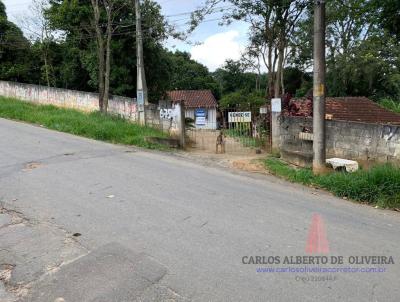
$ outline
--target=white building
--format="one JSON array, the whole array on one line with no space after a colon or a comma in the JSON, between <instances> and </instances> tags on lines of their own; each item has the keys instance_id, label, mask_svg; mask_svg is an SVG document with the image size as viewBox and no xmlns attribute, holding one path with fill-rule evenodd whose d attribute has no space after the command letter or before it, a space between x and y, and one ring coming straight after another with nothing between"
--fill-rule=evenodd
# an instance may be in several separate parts
<instances>
[{"instance_id":1,"label":"white building","mask_svg":"<svg viewBox=\"0 0 400 302\"><path fill-rule=\"evenodd\" d=\"M214 130L217 129L217 102L214 96L210 90L176 90L167 92L168 97L172 102L179 101L184 101L185 109L185 116L194 120L195 127L199 129L210 129Z\"/></svg>"}]
</instances>

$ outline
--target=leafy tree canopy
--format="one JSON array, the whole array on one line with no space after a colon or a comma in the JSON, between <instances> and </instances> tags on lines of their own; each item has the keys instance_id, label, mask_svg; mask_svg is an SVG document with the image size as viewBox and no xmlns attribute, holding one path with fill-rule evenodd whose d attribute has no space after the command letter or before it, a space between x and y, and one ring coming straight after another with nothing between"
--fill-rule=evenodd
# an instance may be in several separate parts
<instances>
[{"instance_id":1,"label":"leafy tree canopy","mask_svg":"<svg viewBox=\"0 0 400 302\"><path fill-rule=\"evenodd\" d=\"M265 97L259 93L255 92L250 93L244 90L240 90L235 92L229 93L223 96L220 101L220 108L225 109L229 109L246 110L250 110L255 108L259 108L261 106L265 104Z\"/></svg>"},{"instance_id":2,"label":"leafy tree canopy","mask_svg":"<svg viewBox=\"0 0 400 302\"><path fill-rule=\"evenodd\" d=\"M218 85L214 78L210 74L207 68L203 65L191 59L190 54L186 52L176 51L175 53L171 52L168 52L167 55L169 57L170 71L169 90L186 90L208 89L212 90L215 96L219 99L219 92Z\"/></svg>"},{"instance_id":3,"label":"leafy tree canopy","mask_svg":"<svg viewBox=\"0 0 400 302\"><path fill-rule=\"evenodd\" d=\"M31 76L31 63L29 55L30 43L24 36L21 30L13 23L8 20L4 4L0 0L0 77L1 79L13 81L28 81Z\"/></svg>"}]
</instances>

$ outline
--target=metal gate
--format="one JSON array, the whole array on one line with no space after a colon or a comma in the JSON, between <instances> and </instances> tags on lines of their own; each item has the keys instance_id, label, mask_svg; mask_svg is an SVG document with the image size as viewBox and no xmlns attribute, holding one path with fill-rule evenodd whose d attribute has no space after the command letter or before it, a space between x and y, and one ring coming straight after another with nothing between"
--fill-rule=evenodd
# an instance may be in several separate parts
<instances>
[{"instance_id":1,"label":"metal gate","mask_svg":"<svg viewBox=\"0 0 400 302\"><path fill-rule=\"evenodd\" d=\"M244 155L270 151L270 119L269 110L262 110L258 107L246 111L235 108L231 108L218 111L215 129L199 129L194 126L188 128L188 138L192 149L205 152L214 153L222 153Z\"/></svg>"}]
</instances>

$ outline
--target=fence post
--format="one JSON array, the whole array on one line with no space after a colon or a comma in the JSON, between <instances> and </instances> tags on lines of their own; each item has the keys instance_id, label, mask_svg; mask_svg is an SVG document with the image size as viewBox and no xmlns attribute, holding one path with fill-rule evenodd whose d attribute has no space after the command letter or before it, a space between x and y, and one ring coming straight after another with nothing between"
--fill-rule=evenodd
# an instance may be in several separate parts
<instances>
[{"instance_id":1,"label":"fence post","mask_svg":"<svg viewBox=\"0 0 400 302\"><path fill-rule=\"evenodd\" d=\"M279 116L280 118L282 108L281 107L281 99L279 98L275 98L271 100L271 137L272 143L271 147L272 153L280 153L280 129Z\"/></svg>"},{"instance_id":2,"label":"fence post","mask_svg":"<svg viewBox=\"0 0 400 302\"><path fill-rule=\"evenodd\" d=\"M178 134L181 148L184 148L185 146L185 127L185 109L184 102L183 100L179 102L177 102L175 106L177 106L179 107L175 109L177 110L179 116L178 117L177 123L178 125Z\"/></svg>"}]
</instances>

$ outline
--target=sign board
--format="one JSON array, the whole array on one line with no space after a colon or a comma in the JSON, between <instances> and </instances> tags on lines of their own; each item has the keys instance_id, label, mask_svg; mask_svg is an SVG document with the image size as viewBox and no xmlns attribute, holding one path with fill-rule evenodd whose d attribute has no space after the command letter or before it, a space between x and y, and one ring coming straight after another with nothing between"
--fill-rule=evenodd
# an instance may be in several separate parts
<instances>
[{"instance_id":1,"label":"sign board","mask_svg":"<svg viewBox=\"0 0 400 302\"><path fill-rule=\"evenodd\" d=\"M203 108L199 108L195 109L195 117L206 117L206 110Z\"/></svg>"},{"instance_id":2,"label":"sign board","mask_svg":"<svg viewBox=\"0 0 400 302\"><path fill-rule=\"evenodd\" d=\"M143 90L138 90L137 93L137 102L139 110L140 111L144 111L144 94Z\"/></svg>"},{"instance_id":3,"label":"sign board","mask_svg":"<svg viewBox=\"0 0 400 302\"><path fill-rule=\"evenodd\" d=\"M201 126L206 125L206 116L207 114L206 109L202 108L197 108L194 113L195 115L195 124Z\"/></svg>"},{"instance_id":4,"label":"sign board","mask_svg":"<svg viewBox=\"0 0 400 302\"><path fill-rule=\"evenodd\" d=\"M268 109L265 105L264 107L260 107L260 114L268 114Z\"/></svg>"},{"instance_id":5,"label":"sign board","mask_svg":"<svg viewBox=\"0 0 400 302\"><path fill-rule=\"evenodd\" d=\"M228 115L228 122L231 123L250 123L251 121L251 112L229 112Z\"/></svg>"},{"instance_id":6,"label":"sign board","mask_svg":"<svg viewBox=\"0 0 400 302\"><path fill-rule=\"evenodd\" d=\"M197 116L196 119L196 125L201 125L199 126L206 125L206 119L205 117L201 117Z\"/></svg>"},{"instance_id":7,"label":"sign board","mask_svg":"<svg viewBox=\"0 0 400 302\"><path fill-rule=\"evenodd\" d=\"M271 111L276 113L280 113L282 111L281 104L281 99L279 98L273 98L271 101Z\"/></svg>"}]
</instances>

